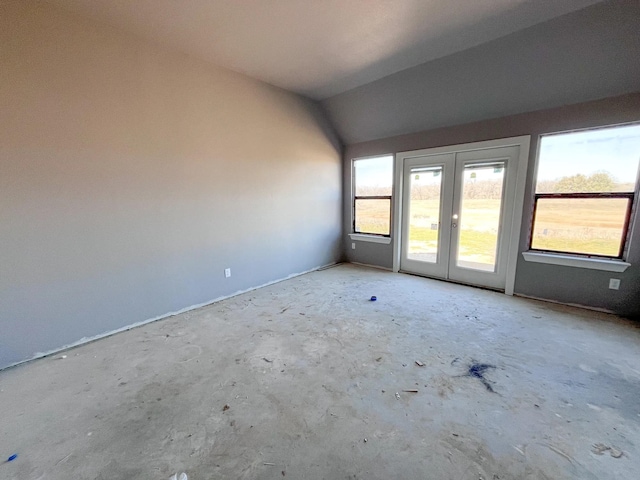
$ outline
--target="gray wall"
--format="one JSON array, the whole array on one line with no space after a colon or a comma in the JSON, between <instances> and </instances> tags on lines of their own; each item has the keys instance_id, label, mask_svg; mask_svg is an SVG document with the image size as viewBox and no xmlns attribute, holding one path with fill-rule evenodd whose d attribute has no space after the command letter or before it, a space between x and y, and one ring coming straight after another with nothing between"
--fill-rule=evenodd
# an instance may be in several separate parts
<instances>
[{"instance_id":1,"label":"gray wall","mask_svg":"<svg viewBox=\"0 0 640 480\"><path fill-rule=\"evenodd\" d=\"M316 105L293 94L170 51L42 3L11 1L0 3L0 345L0 368L73 342L339 260L342 254L341 147ZM224 279L223 268L232 268L232 278Z\"/></svg>"},{"instance_id":2,"label":"gray wall","mask_svg":"<svg viewBox=\"0 0 640 480\"><path fill-rule=\"evenodd\" d=\"M640 0L613 0L592 6L526 29L471 49L417 66L327 99L323 103L342 138L348 144L396 135L471 122L640 91Z\"/></svg>"},{"instance_id":3,"label":"gray wall","mask_svg":"<svg viewBox=\"0 0 640 480\"><path fill-rule=\"evenodd\" d=\"M351 145L346 148L343 168L345 192L349 192L351 187L350 159L366 156L397 153L397 152L524 135L532 135L523 220L520 239L520 251L527 250L533 202L532 184L539 134L635 121L640 121L640 92L601 100L505 117L452 127L448 127ZM623 315L640 316L640 208L636 208L636 228L631 242L627 260L633 265L623 273L617 273L539 264L526 262L519 256L516 275L515 293L524 295L610 310ZM356 241L356 249L352 251L350 238L345 233L344 240L346 254L349 261L391 268L393 245L367 244ZM346 233L351 232L351 198L345 194L344 211L344 228ZM621 278L621 288L617 291L608 289L609 278Z\"/></svg>"}]
</instances>

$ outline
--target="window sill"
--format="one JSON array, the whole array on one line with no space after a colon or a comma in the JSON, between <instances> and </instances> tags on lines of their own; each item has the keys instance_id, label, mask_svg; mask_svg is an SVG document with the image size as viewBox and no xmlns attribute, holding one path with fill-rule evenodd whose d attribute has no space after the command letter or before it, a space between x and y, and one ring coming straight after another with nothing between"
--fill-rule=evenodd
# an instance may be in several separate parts
<instances>
[{"instance_id":1,"label":"window sill","mask_svg":"<svg viewBox=\"0 0 640 480\"><path fill-rule=\"evenodd\" d=\"M568 255L534 252L529 251L522 253L525 261L530 262L558 265L597 270L616 272L624 272L631 264L620 260L576 257Z\"/></svg>"},{"instance_id":2,"label":"window sill","mask_svg":"<svg viewBox=\"0 0 640 480\"><path fill-rule=\"evenodd\" d=\"M374 235L351 233L349 236L351 240L383 244L391 244L391 237L386 237Z\"/></svg>"}]
</instances>

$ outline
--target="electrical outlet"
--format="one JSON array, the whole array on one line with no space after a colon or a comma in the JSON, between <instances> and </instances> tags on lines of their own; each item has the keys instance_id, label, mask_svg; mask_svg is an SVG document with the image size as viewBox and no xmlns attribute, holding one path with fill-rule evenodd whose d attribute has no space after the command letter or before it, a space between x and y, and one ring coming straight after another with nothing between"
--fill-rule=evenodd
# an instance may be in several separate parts
<instances>
[{"instance_id":1,"label":"electrical outlet","mask_svg":"<svg viewBox=\"0 0 640 480\"><path fill-rule=\"evenodd\" d=\"M354 243L352 243L351 246L352 249L355 249L356 248L356 244Z\"/></svg>"},{"instance_id":2,"label":"electrical outlet","mask_svg":"<svg viewBox=\"0 0 640 480\"><path fill-rule=\"evenodd\" d=\"M618 290L620 286L620 279L611 278L609 282L609 289Z\"/></svg>"},{"instance_id":3,"label":"electrical outlet","mask_svg":"<svg viewBox=\"0 0 640 480\"><path fill-rule=\"evenodd\" d=\"M231 277L231 269L229 268L226 268L224 271L226 279L227 278Z\"/></svg>"}]
</instances>

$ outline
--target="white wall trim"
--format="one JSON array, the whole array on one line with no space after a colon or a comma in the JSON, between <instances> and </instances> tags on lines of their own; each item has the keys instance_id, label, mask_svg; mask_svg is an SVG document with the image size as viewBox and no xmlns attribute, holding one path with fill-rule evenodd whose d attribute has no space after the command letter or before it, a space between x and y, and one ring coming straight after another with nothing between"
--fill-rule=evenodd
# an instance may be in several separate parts
<instances>
[{"instance_id":1,"label":"white wall trim","mask_svg":"<svg viewBox=\"0 0 640 480\"><path fill-rule=\"evenodd\" d=\"M615 272L623 272L632 264L619 260L579 257L568 255L526 251L521 253L525 261L539 263L565 266L588 269Z\"/></svg>"},{"instance_id":2,"label":"white wall trim","mask_svg":"<svg viewBox=\"0 0 640 480\"><path fill-rule=\"evenodd\" d=\"M519 146L519 153L518 166L512 222L512 230L509 242L509 251L508 255L505 290L505 294L510 295L514 294L516 271L520 241L520 236L523 214L530 147L531 135L511 138L507 140L516 141Z\"/></svg>"},{"instance_id":3,"label":"white wall trim","mask_svg":"<svg viewBox=\"0 0 640 480\"><path fill-rule=\"evenodd\" d=\"M531 136L526 135L522 136L499 139L403 152L396 153L395 178L394 187L398 187L394 193L394 209L393 236L395 240L393 246L393 272L399 272L402 239L401 238L401 227L402 205L398 198L402 198L402 184L404 164L405 160L421 156L448 153L457 153L467 151L480 150L500 147L519 146L519 153L514 206L512 220L512 230L508 244L505 290L505 294L510 295L514 293L516 269L520 239L521 225L522 221Z\"/></svg>"},{"instance_id":4,"label":"white wall trim","mask_svg":"<svg viewBox=\"0 0 640 480\"><path fill-rule=\"evenodd\" d=\"M512 137L476 142L438 147L416 150L400 152L396 153L396 158L402 158L402 160L429 155L448 153L458 153L462 152L496 148L500 147L519 146L530 142L530 135L524 135L522 136Z\"/></svg>"},{"instance_id":5,"label":"white wall trim","mask_svg":"<svg viewBox=\"0 0 640 480\"><path fill-rule=\"evenodd\" d=\"M1 371L41 358L49 356L80 346L126 331L134 329L148 324L154 322L194 310L249 292L316 271L323 270L340 264L342 262L335 262L319 266L302 272L290 274L289 276L278 279L253 287L243 290L238 291L228 295L218 297L212 300L197 304L172 312L167 313L113 330L89 337L84 337L73 343L45 352L37 352L31 357L0 368Z\"/></svg>"},{"instance_id":6,"label":"white wall trim","mask_svg":"<svg viewBox=\"0 0 640 480\"><path fill-rule=\"evenodd\" d=\"M392 252L392 271L398 273L400 269L400 263L401 245L403 241L402 236L402 227L401 223L402 213L402 203L404 175L404 159L400 153L396 153L394 161L394 179L392 191L393 195L392 199L393 203L392 218L393 222L392 229L392 234L394 241Z\"/></svg>"},{"instance_id":7,"label":"white wall trim","mask_svg":"<svg viewBox=\"0 0 640 480\"><path fill-rule=\"evenodd\" d=\"M356 241L360 241L374 243L386 244L390 244L392 238L382 236L362 234L355 233L351 233L349 236L351 240Z\"/></svg>"}]
</instances>

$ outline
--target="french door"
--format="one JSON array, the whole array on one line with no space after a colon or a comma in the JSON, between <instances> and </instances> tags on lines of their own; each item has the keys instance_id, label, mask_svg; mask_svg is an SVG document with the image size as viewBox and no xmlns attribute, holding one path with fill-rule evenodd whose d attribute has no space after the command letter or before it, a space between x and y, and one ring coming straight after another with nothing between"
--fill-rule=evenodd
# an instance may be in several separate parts
<instances>
[{"instance_id":1,"label":"french door","mask_svg":"<svg viewBox=\"0 0 640 480\"><path fill-rule=\"evenodd\" d=\"M518 235L519 224L513 225L520 146L501 147L428 154L404 155L402 159L402 199L400 265L402 271L505 291L510 246L513 235Z\"/></svg>"}]
</instances>

